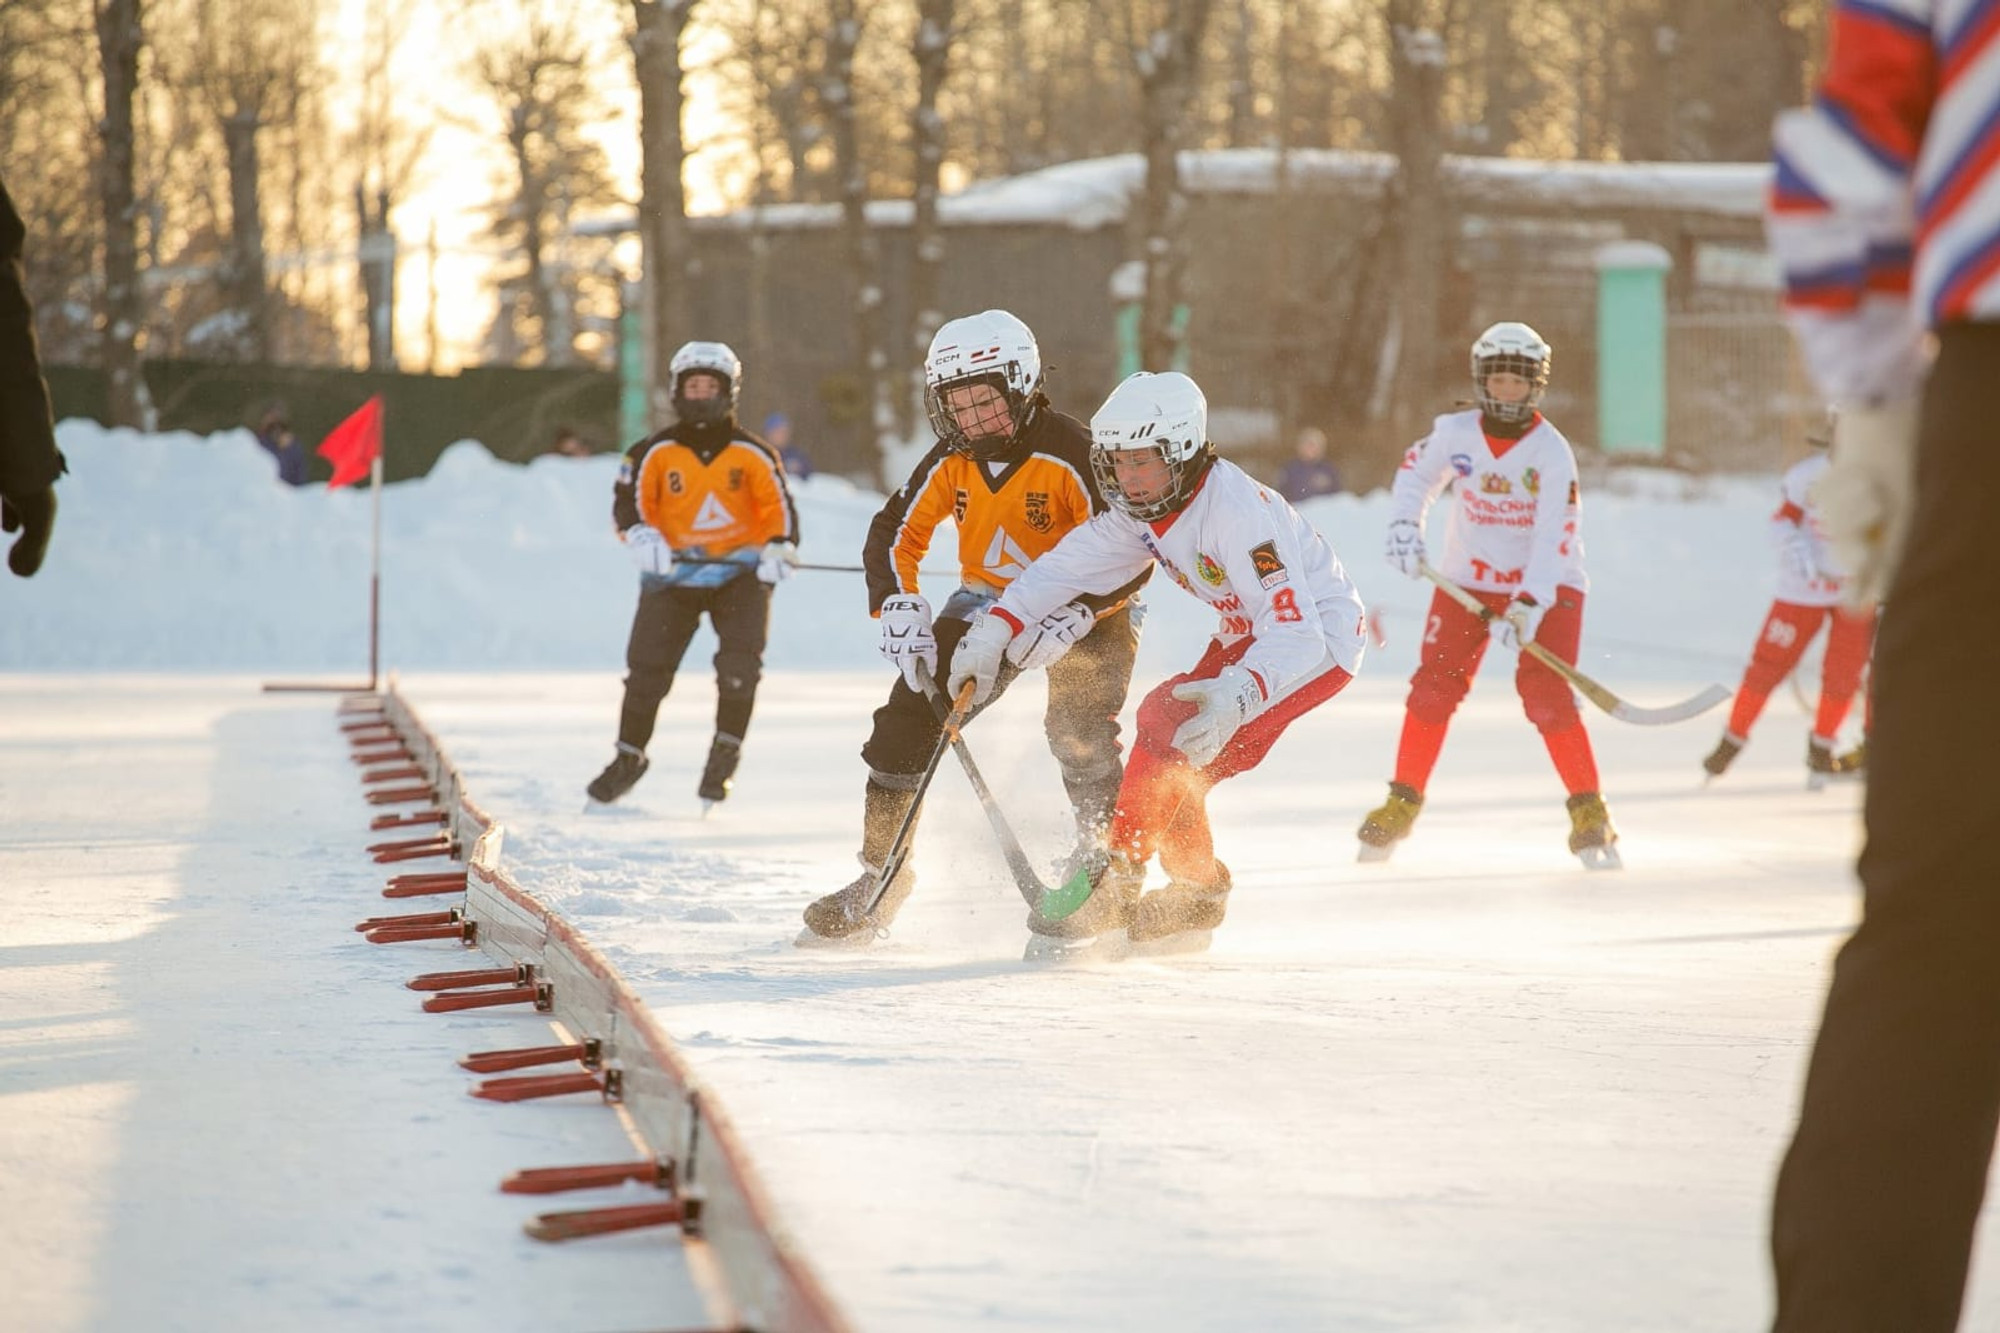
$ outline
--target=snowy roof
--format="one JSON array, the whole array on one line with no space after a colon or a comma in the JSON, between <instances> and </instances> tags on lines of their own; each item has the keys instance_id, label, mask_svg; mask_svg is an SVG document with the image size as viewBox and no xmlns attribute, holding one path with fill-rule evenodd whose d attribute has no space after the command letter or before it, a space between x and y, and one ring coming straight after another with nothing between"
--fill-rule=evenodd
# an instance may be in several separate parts
<instances>
[{"instance_id":1,"label":"snowy roof","mask_svg":"<svg viewBox=\"0 0 2000 1333\"><path fill-rule=\"evenodd\" d=\"M1442 170L1460 198L1543 208L1652 209L1752 218L1760 216L1771 172L1767 163L1604 162L1446 156ZM1064 163L1011 177L976 182L940 200L940 218L948 225L1065 225L1083 232L1120 224L1144 183L1144 159L1134 153ZM1188 151L1180 154L1184 188L1196 194L1269 194L1276 188L1279 154L1272 148ZM1395 159L1389 154L1301 148L1289 153L1289 168L1295 187L1317 193L1342 190L1373 194L1392 173ZM696 220L699 225L777 229L832 227L840 221L837 204L782 204ZM866 205L869 221L876 227L908 226L914 210L909 200L875 200ZM618 231L633 225L629 216L597 223L591 230Z\"/></svg>"}]
</instances>

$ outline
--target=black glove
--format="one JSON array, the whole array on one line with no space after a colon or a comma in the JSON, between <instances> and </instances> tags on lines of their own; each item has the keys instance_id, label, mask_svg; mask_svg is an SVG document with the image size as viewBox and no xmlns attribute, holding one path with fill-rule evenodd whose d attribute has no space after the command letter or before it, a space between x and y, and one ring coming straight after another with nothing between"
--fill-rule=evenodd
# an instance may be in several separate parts
<instances>
[{"instance_id":1,"label":"black glove","mask_svg":"<svg viewBox=\"0 0 2000 1333\"><path fill-rule=\"evenodd\" d=\"M15 574L24 578L33 576L42 565L52 534L57 507L54 487L50 486L37 493L17 499L0 496L0 531L21 533L8 554L8 565Z\"/></svg>"}]
</instances>

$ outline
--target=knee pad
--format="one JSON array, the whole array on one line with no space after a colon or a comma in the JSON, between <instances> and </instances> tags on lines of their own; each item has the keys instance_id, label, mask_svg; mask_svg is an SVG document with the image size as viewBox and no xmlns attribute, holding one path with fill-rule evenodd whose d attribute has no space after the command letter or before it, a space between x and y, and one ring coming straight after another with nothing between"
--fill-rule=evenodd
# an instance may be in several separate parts
<instances>
[{"instance_id":1,"label":"knee pad","mask_svg":"<svg viewBox=\"0 0 2000 1333\"><path fill-rule=\"evenodd\" d=\"M1580 717L1573 695L1565 682L1543 680L1521 688L1520 693L1524 712L1529 721L1540 731L1560 730L1577 723Z\"/></svg>"},{"instance_id":2,"label":"knee pad","mask_svg":"<svg viewBox=\"0 0 2000 1333\"><path fill-rule=\"evenodd\" d=\"M719 696L726 698L743 698L753 696L761 678L761 666L755 659L729 654L718 654L715 660Z\"/></svg>"}]
</instances>

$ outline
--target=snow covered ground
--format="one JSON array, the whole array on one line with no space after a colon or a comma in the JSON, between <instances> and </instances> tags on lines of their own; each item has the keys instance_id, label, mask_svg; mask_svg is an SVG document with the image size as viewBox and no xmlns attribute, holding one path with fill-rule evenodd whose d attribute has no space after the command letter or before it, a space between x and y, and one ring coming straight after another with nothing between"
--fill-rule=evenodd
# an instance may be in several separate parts
<instances>
[{"instance_id":1,"label":"snow covered ground","mask_svg":"<svg viewBox=\"0 0 2000 1333\"><path fill-rule=\"evenodd\" d=\"M854 575L802 573L778 592L771 665L734 797L703 821L693 791L714 701L701 638L663 715L653 771L620 807L585 813L580 788L609 755L632 584L604 520L612 464L551 458L513 469L460 445L430 478L388 491L384 657L508 834L516 874L613 957L726 1104L794 1235L860 1329L1677 1329L1753 1328L1768 1316L1764 1217L1831 951L1853 918L1858 790L1803 790L1804 713L1781 694L1728 779L1702 790L1698 765L1722 718L1652 730L1591 718L1628 869L1589 876L1564 852L1562 793L1495 657L1455 727L1416 836L1385 866L1354 865L1352 830L1386 780L1424 599L1379 563L1383 497L1320 500L1308 510L1344 555L1391 637L1350 691L1297 725L1264 767L1214 794L1217 841L1240 886L1209 955L1062 969L1022 964L1022 910L961 776L941 773L915 857L921 884L892 937L862 955L791 948L803 903L851 877L868 715L888 683ZM517 1221L542 1207L491 1192L508 1169L618 1157L616 1122L593 1103L494 1108L470 1101L448 1059L485 1041L476 1018L429 1019L394 982L463 958L445 945L371 950L350 933L383 873L359 855L365 816L323 698L258 696L252 672L349 676L364 659L366 496L278 489L245 436L160 442L64 428L73 469L48 570L1 593L0 772L11 917L0 972L0 1186L0 1284L34 1328L228 1327L283 1311L286 1327L633 1327L695 1322L669 1239L638 1236L547 1251L517 1239ZM1770 481L1620 476L1585 494L1593 579L1583 666L1643 703L1735 678L1768 598ZM1031 678L967 737L1032 850L1057 851L1063 813ZM802 491L806 559L850 563L876 498L818 477ZM1190 598L1158 589L1139 672L1147 682L1193 657L1207 628ZM610 1300L591 1265L651 1265L609 1305L546 1313L577 1282ZM1975 1283L1965 1326L2000 1327L2000 1293Z\"/></svg>"}]
</instances>

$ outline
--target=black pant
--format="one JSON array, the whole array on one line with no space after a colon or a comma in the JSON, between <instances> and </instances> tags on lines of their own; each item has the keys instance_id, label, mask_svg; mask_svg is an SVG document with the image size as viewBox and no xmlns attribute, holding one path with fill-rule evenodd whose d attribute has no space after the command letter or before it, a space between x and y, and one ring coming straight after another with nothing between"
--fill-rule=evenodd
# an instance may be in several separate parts
<instances>
[{"instance_id":1,"label":"black pant","mask_svg":"<svg viewBox=\"0 0 2000 1333\"><path fill-rule=\"evenodd\" d=\"M1945 331L1921 412L1915 513L1907 547L1879 623L1865 813L1867 841L1858 866L1864 890L1864 920L1840 952L1808 1075L1799 1123L1777 1183L1772 1234L1782 1333L1923 1333L1953 1329L1960 1311L1972 1238L2000 1117L2000 734L1994 690L2000 671L2000 545L1993 539L2000 498L1991 386L2000 379L2000 326L1963 325Z\"/></svg>"},{"instance_id":2,"label":"black pant","mask_svg":"<svg viewBox=\"0 0 2000 1333\"><path fill-rule=\"evenodd\" d=\"M1100 620L1090 633L1048 669L1048 701L1043 724L1048 743L1062 770L1066 791L1081 818L1096 823L1108 822L1122 772L1119 717L1130 684L1138 638L1130 606ZM898 676L886 703L875 712L873 730L861 753L877 783L893 787L915 782L940 734L942 728L931 704ZM970 626L965 620L944 616L935 625L939 655L938 682L948 681L952 654ZM988 707L1020 673L1010 665L1004 665Z\"/></svg>"},{"instance_id":3,"label":"black pant","mask_svg":"<svg viewBox=\"0 0 2000 1333\"><path fill-rule=\"evenodd\" d=\"M642 589L627 646L627 670L618 741L643 751L653 735L659 708L672 687L677 670L705 612L720 642L713 661L718 687L715 731L740 738L746 735L760 678L769 622L771 588L746 572L713 589L666 586Z\"/></svg>"}]
</instances>

